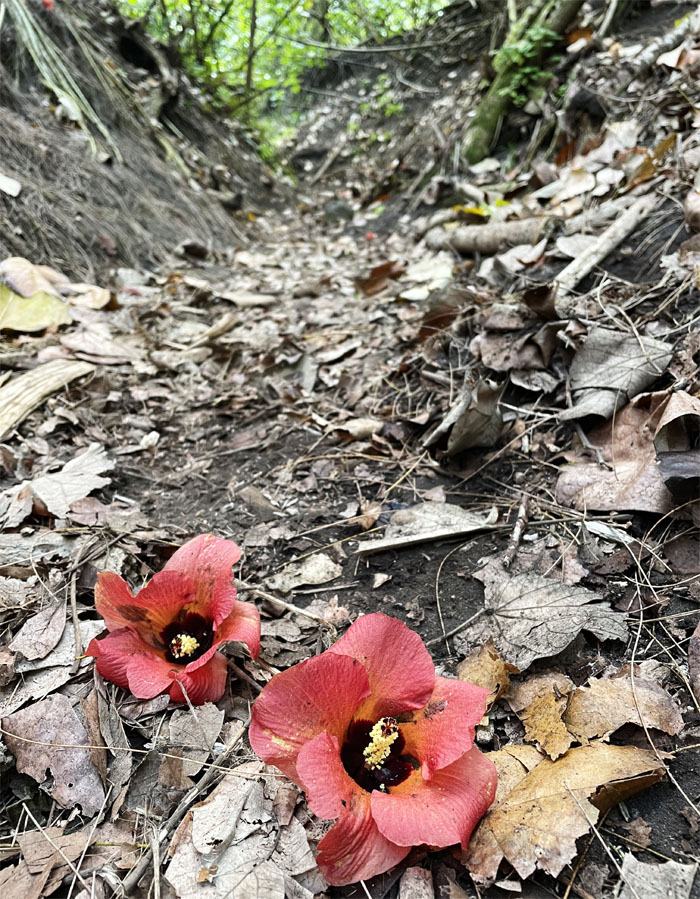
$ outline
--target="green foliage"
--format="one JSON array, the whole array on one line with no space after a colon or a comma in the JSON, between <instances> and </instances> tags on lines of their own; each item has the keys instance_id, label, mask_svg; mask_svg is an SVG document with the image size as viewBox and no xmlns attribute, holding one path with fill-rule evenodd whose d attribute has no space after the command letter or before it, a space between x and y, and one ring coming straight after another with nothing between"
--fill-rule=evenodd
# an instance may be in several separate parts
<instances>
[{"instance_id":1,"label":"green foliage","mask_svg":"<svg viewBox=\"0 0 700 899\"><path fill-rule=\"evenodd\" d=\"M149 33L167 45L182 61L187 71L207 94L214 105L253 122L277 108L288 94L300 92L308 69L324 64L330 48L341 48L388 41L396 35L416 29L436 16L449 0L401 0L387 5L383 0L225 0L118 0L121 10L129 17L143 19ZM377 99L371 98L380 114L386 117L402 112L387 84ZM254 15L255 33L251 48L251 20Z\"/></svg>"},{"instance_id":2,"label":"green foliage","mask_svg":"<svg viewBox=\"0 0 700 899\"><path fill-rule=\"evenodd\" d=\"M540 64L547 51L561 39L556 33L540 25L532 25L520 39L506 44L495 53L493 60L494 69L498 73L511 73L507 84L501 91L501 95L510 98L515 105L523 106L528 100L532 89L540 83L552 77L550 72L541 68Z\"/></svg>"}]
</instances>

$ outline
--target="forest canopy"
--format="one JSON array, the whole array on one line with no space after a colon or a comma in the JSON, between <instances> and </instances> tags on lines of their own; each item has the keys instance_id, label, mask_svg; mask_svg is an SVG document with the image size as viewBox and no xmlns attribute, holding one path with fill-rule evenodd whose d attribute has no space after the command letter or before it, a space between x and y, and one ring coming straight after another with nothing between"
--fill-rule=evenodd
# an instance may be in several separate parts
<instances>
[{"instance_id":1,"label":"forest canopy","mask_svg":"<svg viewBox=\"0 0 700 899\"><path fill-rule=\"evenodd\" d=\"M448 4L446 0L403 0L389 4L378 0L233 0L120 0L121 9L128 17L142 19L148 32L168 46L217 105L234 109L244 106L254 109L263 97L268 108L273 107L285 91L299 91L304 72L323 63L329 50L353 47L366 43L381 44L398 35L414 31L439 15Z\"/></svg>"}]
</instances>

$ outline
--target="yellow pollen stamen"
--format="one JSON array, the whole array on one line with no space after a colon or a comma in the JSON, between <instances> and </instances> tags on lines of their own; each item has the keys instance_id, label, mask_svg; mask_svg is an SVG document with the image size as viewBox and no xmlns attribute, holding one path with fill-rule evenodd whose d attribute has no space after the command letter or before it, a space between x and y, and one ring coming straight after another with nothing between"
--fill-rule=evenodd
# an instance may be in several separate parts
<instances>
[{"instance_id":1,"label":"yellow pollen stamen","mask_svg":"<svg viewBox=\"0 0 700 899\"><path fill-rule=\"evenodd\" d=\"M199 644L195 637L188 634L179 634L170 642L170 650L174 658L178 659L182 657L191 655L199 648Z\"/></svg>"},{"instance_id":2,"label":"yellow pollen stamen","mask_svg":"<svg viewBox=\"0 0 700 899\"><path fill-rule=\"evenodd\" d=\"M389 717L384 717L375 723L370 732L371 743L363 750L366 768L375 769L380 767L390 754L392 745L400 735L396 719Z\"/></svg>"}]
</instances>

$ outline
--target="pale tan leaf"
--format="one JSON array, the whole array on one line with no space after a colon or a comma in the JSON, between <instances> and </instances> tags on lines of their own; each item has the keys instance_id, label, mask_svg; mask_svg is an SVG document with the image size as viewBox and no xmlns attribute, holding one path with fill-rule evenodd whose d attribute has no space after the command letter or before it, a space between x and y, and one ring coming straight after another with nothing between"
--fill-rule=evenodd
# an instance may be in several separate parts
<instances>
[{"instance_id":1,"label":"pale tan leaf","mask_svg":"<svg viewBox=\"0 0 700 899\"><path fill-rule=\"evenodd\" d=\"M519 673L519 669L515 666L503 661L494 646L493 639L491 636L482 646L473 650L457 667L457 679L475 684L489 690L490 694L487 701L487 709L509 688L511 674Z\"/></svg>"}]
</instances>

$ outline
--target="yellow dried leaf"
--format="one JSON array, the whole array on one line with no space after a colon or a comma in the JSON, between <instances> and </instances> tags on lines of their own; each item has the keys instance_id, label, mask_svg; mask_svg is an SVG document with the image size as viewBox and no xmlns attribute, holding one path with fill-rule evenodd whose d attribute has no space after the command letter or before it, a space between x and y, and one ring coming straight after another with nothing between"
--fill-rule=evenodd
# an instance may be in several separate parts
<instances>
[{"instance_id":1,"label":"yellow dried leaf","mask_svg":"<svg viewBox=\"0 0 700 899\"><path fill-rule=\"evenodd\" d=\"M576 854L576 840L598 821L601 812L658 781L666 770L654 752L631 746L614 746L599 742L572 749L555 761L544 759L518 782L516 786L491 808L476 830L462 858L477 883L490 885L495 881L501 861L507 860L523 880L539 868L556 877Z\"/></svg>"},{"instance_id":2,"label":"yellow dried leaf","mask_svg":"<svg viewBox=\"0 0 700 899\"><path fill-rule=\"evenodd\" d=\"M488 689L491 693L487 701L487 709L509 688L511 674L519 673L519 668L503 661L494 646L492 637L487 642L473 651L458 665L457 676L460 680L475 684Z\"/></svg>"}]
</instances>

